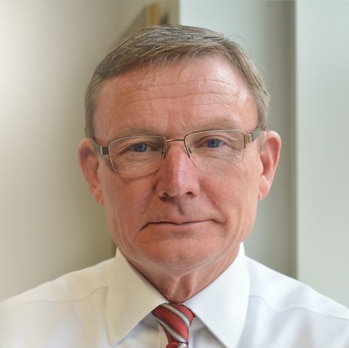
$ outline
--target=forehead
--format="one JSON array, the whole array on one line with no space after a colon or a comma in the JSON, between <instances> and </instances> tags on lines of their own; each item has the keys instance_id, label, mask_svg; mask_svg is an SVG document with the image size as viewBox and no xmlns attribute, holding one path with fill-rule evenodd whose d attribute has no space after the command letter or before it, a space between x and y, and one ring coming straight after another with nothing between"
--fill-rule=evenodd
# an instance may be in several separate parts
<instances>
[{"instance_id":1,"label":"forehead","mask_svg":"<svg viewBox=\"0 0 349 348\"><path fill-rule=\"evenodd\" d=\"M118 134L118 130L127 132L127 128L139 127L152 131L158 127L161 132L170 125L182 125L183 131L187 131L184 127L213 127L218 122L231 120L232 126L236 123L236 128L241 127L243 122L250 122L247 117L251 118L255 127L254 120L257 116L255 104L245 80L238 71L221 57L212 56L191 59L156 67L148 66L130 71L107 81L102 88L98 98L95 116L95 123L96 135L99 128L107 126L110 131ZM198 129L190 129L194 131Z\"/></svg>"}]
</instances>

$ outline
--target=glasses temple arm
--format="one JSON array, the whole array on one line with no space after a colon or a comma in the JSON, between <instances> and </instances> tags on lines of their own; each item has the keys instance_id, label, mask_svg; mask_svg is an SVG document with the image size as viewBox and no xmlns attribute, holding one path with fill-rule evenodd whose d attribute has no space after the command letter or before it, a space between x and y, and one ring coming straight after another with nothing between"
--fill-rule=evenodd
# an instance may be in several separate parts
<instances>
[{"instance_id":1,"label":"glasses temple arm","mask_svg":"<svg viewBox=\"0 0 349 348\"><path fill-rule=\"evenodd\" d=\"M92 138L91 141L91 142L94 148L95 152L101 155L109 155L109 148L105 146L98 145Z\"/></svg>"},{"instance_id":2,"label":"glasses temple arm","mask_svg":"<svg viewBox=\"0 0 349 348\"><path fill-rule=\"evenodd\" d=\"M251 143L256 139L257 139L260 133L261 133L261 129L260 128L256 128L253 132L246 134L244 134L244 145L246 148L246 144Z\"/></svg>"}]
</instances>

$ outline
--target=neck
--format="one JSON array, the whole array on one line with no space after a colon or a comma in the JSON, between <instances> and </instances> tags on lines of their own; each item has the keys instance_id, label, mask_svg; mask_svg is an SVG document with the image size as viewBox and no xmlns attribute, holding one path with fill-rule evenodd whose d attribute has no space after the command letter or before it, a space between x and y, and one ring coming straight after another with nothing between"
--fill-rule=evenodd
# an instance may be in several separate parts
<instances>
[{"instance_id":1,"label":"neck","mask_svg":"<svg viewBox=\"0 0 349 348\"><path fill-rule=\"evenodd\" d=\"M158 267L149 270L142 267L138 267L134 265L139 272L171 303L182 303L195 295L204 289L225 271L231 264L237 256L239 249L237 248L235 252L230 255L215 263L208 265L204 265L190 269L171 269Z\"/></svg>"}]
</instances>

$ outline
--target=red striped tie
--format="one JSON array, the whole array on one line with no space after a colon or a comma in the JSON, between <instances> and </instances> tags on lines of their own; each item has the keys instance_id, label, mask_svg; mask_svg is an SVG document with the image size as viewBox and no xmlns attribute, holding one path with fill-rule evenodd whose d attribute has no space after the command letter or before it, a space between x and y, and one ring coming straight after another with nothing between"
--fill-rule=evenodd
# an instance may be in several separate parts
<instances>
[{"instance_id":1,"label":"red striped tie","mask_svg":"<svg viewBox=\"0 0 349 348\"><path fill-rule=\"evenodd\" d=\"M189 331L189 327L194 317L194 315L189 308L182 305L175 304L171 304L167 303L159 306L152 311L152 313L156 319L163 328L166 334L169 343L165 348L184 348L188 347Z\"/></svg>"}]
</instances>

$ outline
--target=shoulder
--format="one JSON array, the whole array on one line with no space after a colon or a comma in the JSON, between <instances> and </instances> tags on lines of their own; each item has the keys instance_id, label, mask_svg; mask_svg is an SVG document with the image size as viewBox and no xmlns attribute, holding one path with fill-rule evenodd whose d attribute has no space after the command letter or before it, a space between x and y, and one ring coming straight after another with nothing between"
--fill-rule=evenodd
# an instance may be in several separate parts
<instances>
[{"instance_id":1,"label":"shoulder","mask_svg":"<svg viewBox=\"0 0 349 348\"><path fill-rule=\"evenodd\" d=\"M103 289L108 284L108 273L109 265L113 260L107 260L96 265L76 271L65 274L54 280L42 284L21 294L12 297L0 303L0 308L9 307L31 302L38 302L42 301L49 302L56 302L80 300L87 297L92 293L99 289Z\"/></svg>"},{"instance_id":2,"label":"shoulder","mask_svg":"<svg viewBox=\"0 0 349 348\"><path fill-rule=\"evenodd\" d=\"M295 307L316 312L326 315L342 316L344 319L349 320L349 309L344 306L321 294L309 286L297 280L273 270L251 259L247 259L247 263L249 270L251 286L250 296L258 298L259 297L267 304L276 309L281 311Z\"/></svg>"},{"instance_id":3,"label":"shoulder","mask_svg":"<svg viewBox=\"0 0 349 348\"><path fill-rule=\"evenodd\" d=\"M344 306L321 294L312 288L294 279L276 272L261 264L248 258L247 262L250 278L250 294L248 316L249 325L253 327L257 330L260 325L257 321L262 322L267 327L275 333L277 332L280 340L284 337L286 341L295 343L289 346L308 347L328 347L335 343L337 347L349 347L349 309Z\"/></svg>"},{"instance_id":4,"label":"shoulder","mask_svg":"<svg viewBox=\"0 0 349 348\"><path fill-rule=\"evenodd\" d=\"M69 346L68 337L74 342L88 325L99 322L103 323L104 319L103 307L106 300L108 285L108 277L111 260L108 260L92 267L69 273L21 294L8 299L0 303L0 347L47 347L51 346L48 342L59 342L59 346ZM38 327L42 329L38 335ZM65 333L59 336L59 332Z\"/></svg>"}]
</instances>

